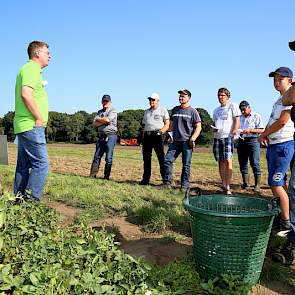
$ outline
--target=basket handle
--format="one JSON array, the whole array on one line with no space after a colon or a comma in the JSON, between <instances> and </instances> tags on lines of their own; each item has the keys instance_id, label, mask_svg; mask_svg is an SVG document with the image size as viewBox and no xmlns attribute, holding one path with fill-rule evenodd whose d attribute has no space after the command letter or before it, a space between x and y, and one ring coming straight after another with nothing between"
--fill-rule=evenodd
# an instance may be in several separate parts
<instances>
[{"instance_id":1,"label":"basket handle","mask_svg":"<svg viewBox=\"0 0 295 295\"><path fill-rule=\"evenodd\" d=\"M189 202L190 188L188 187L185 192L184 197L188 202L189 204Z\"/></svg>"},{"instance_id":2,"label":"basket handle","mask_svg":"<svg viewBox=\"0 0 295 295\"><path fill-rule=\"evenodd\" d=\"M201 191L200 188L196 187L198 188L191 188L193 189L187 188L184 195L184 199L186 200L188 204L190 204L189 200L191 195L191 192L193 192L192 196L199 196L201 195Z\"/></svg>"}]
</instances>

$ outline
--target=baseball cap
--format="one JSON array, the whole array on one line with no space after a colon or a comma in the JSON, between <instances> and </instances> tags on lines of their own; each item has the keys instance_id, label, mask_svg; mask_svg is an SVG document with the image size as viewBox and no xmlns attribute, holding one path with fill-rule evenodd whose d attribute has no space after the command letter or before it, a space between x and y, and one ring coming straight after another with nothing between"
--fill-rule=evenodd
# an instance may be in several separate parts
<instances>
[{"instance_id":1,"label":"baseball cap","mask_svg":"<svg viewBox=\"0 0 295 295\"><path fill-rule=\"evenodd\" d=\"M273 72L270 72L269 75L269 77L273 77L277 74L281 76L286 77L293 78L293 74L292 70L287 67L281 67L277 69Z\"/></svg>"},{"instance_id":2,"label":"baseball cap","mask_svg":"<svg viewBox=\"0 0 295 295\"><path fill-rule=\"evenodd\" d=\"M152 99L160 100L159 94L155 92L151 94L148 98L149 99L153 98Z\"/></svg>"},{"instance_id":3,"label":"baseball cap","mask_svg":"<svg viewBox=\"0 0 295 295\"><path fill-rule=\"evenodd\" d=\"M295 51L295 41L291 41L290 43L289 41L289 48L294 51Z\"/></svg>"},{"instance_id":4,"label":"baseball cap","mask_svg":"<svg viewBox=\"0 0 295 295\"><path fill-rule=\"evenodd\" d=\"M240 102L239 106L240 110L241 108L245 108L249 106L250 105L249 102L248 102L244 100Z\"/></svg>"},{"instance_id":5,"label":"baseball cap","mask_svg":"<svg viewBox=\"0 0 295 295\"><path fill-rule=\"evenodd\" d=\"M102 101L111 101L111 99L110 95L105 94L104 96L103 94Z\"/></svg>"},{"instance_id":6,"label":"baseball cap","mask_svg":"<svg viewBox=\"0 0 295 295\"><path fill-rule=\"evenodd\" d=\"M185 89L182 89L177 92L180 94L185 94L189 96L190 98L191 96L191 92L189 90Z\"/></svg>"}]
</instances>

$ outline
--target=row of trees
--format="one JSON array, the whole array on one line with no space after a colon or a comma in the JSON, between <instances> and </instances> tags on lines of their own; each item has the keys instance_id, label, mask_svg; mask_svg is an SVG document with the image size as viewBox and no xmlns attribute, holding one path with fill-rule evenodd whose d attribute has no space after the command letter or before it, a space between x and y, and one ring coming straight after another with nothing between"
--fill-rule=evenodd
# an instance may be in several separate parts
<instances>
[{"instance_id":1,"label":"row of trees","mask_svg":"<svg viewBox=\"0 0 295 295\"><path fill-rule=\"evenodd\" d=\"M49 118L46 130L46 134L48 142L69 142L92 143L97 141L97 133L96 129L92 127L93 118L95 117L96 113L92 113L90 114L84 111L79 111L74 114L61 113L53 111L49 113ZM145 110L140 109L136 110L128 110L118 113L118 134L120 138L128 139L135 138L140 139L142 130L141 122L143 117L144 111ZM197 109L202 119L202 132L198 141L199 144L207 144L211 142L212 136L210 125L212 124L212 120L206 110L198 107ZM0 118L0 133L7 135L9 141L14 141L13 126L13 122L14 112L9 112L2 118Z\"/></svg>"}]
</instances>

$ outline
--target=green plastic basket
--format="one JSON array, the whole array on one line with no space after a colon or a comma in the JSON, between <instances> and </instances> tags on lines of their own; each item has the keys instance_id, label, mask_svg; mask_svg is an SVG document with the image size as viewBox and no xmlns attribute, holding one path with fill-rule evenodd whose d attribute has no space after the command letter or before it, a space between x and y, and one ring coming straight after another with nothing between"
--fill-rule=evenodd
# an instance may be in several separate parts
<instances>
[{"instance_id":1,"label":"green plastic basket","mask_svg":"<svg viewBox=\"0 0 295 295\"><path fill-rule=\"evenodd\" d=\"M190 197L188 192L183 202L184 206L189 212L191 216L191 223L193 242L193 252L199 274L205 279L214 278L223 274L228 274L239 276L242 281L252 285L256 284L259 279L271 230L274 217L280 210L270 201L260 198L237 196L211 195Z\"/></svg>"}]
</instances>

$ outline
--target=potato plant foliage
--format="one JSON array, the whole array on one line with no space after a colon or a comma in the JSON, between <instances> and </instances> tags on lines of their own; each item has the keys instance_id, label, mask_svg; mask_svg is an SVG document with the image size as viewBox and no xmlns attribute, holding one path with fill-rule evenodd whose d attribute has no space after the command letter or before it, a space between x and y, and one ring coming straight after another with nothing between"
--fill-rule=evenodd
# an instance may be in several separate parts
<instances>
[{"instance_id":1,"label":"potato plant foliage","mask_svg":"<svg viewBox=\"0 0 295 295\"><path fill-rule=\"evenodd\" d=\"M44 205L36 202L22 202L15 205L15 198L6 193L0 199L0 224L1 228L0 245L1 250L0 265L0 292L18 294L148 294L179 294L197 289L199 282L198 276L195 272L195 278L191 277L194 273L193 266L187 265L186 272L190 273L188 284L183 287L183 278L186 274L182 269L180 278L174 273L169 274L169 281L165 277L160 280L159 274L161 270L150 266L141 260L136 260L119 250L111 235L103 231L96 231L83 225L62 229L58 227L58 216Z\"/></svg>"}]
</instances>

